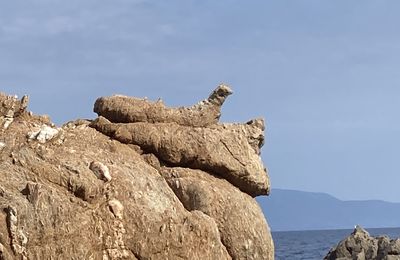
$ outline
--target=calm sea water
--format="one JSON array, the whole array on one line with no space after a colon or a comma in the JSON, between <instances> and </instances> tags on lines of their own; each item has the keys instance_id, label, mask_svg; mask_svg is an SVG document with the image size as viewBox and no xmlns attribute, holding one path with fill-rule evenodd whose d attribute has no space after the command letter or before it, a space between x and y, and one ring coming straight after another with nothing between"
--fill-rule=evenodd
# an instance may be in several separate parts
<instances>
[{"instance_id":1,"label":"calm sea water","mask_svg":"<svg viewBox=\"0 0 400 260\"><path fill-rule=\"evenodd\" d=\"M322 259L333 246L350 234L353 230L322 230L320 231L296 231L272 232L275 245L275 258L278 260L307 260ZM400 228L375 228L366 230L373 236L382 235L387 235L392 238L396 238L400 237Z\"/></svg>"}]
</instances>

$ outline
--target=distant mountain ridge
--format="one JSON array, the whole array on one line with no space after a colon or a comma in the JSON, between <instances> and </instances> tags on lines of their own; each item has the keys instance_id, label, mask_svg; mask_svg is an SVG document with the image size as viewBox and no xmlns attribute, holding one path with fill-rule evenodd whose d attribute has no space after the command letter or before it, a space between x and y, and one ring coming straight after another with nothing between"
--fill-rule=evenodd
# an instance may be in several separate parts
<instances>
[{"instance_id":1,"label":"distant mountain ridge","mask_svg":"<svg viewBox=\"0 0 400 260\"><path fill-rule=\"evenodd\" d=\"M356 224L366 227L400 227L400 203L395 203L376 200L354 201L343 201L325 193L308 192L292 190L278 189L273 189L269 197L259 197L257 200L262 208L265 216L268 216L268 221L272 231L307 230L332 229L352 229Z\"/></svg>"}]
</instances>

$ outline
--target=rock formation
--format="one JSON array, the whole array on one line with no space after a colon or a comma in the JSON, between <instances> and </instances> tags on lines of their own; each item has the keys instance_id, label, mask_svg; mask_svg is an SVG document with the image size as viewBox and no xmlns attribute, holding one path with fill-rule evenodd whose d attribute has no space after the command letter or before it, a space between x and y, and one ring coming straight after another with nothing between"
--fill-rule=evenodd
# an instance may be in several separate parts
<instances>
[{"instance_id":1,"label":"rock formation","mask_svg":"<svg viewBox=\"0 0 400 260\"><path fill-rule=\"evenodd\" d=\"M166 164L191 168L200 169L214 173L226 179L243 191L253 196L262 195L268 195L270 186L268 176L259 156L258 152L259 146L255 150L250 143L251 133L258 131L258 136L262 135L262 129L252 125L214 125L211 127L198 127L182 126L175 123L137 123L117 124L113 123L102 117L100 117L90 124L103 133L123 143L137 145L147 152L153 153ZM250 132L247 128L251 128Z\"/></svg>"},{"instance_id":2,"label":"rock formation","mask_svg":"<svg viewBox=\"0 0 400 260\"><path fill-rule=\"evenodd\" d=\"M400 259L400 239L391 240L389 237L385 236L374 237L370 236L368 232L359 226L354 229L353 233L339 243L336 247L332 248L324 259L328 260L343 259L366 260L396 260Z\"/></svg>"},{"instance_id":3,"label":"rock formation","mask_svg":"<svg viewBox=\"0 0 400 260\"><path fill-rule=\"evenodd\" d=\"M248 228L251 227L263 227L267 226L265 219L258 217L263 214L256 201L250 196L242 192L231 185L226 180L213 176L202 171L176 167L172 168L166 167L162 167L160 171L184 206L188 211L198 210L206 214L214 219L219 229L222 241L229 253L237 259L273 259L273 253L270 248L273 248L272 239L269 230L264 228Z\"/></svg>"},{"instance_id":4,"label":"rock formation","mask_svg":"<svg viewBox=\"0 0 400 260\"><path fill-rule=\"evenodd\" d=\"M55 127L46 116L37 116L27 111L27 97L20 99L0 94L0 179L0 206L0 259L222 259L273 259L274 249L269 227L253 196L269 194L269 180L259 155L264 139L264 124L262 120L253 120L245 124L219 124L220 108L226 97L233 92L226 85L221 85L204 101L190 108L168 108L158 102L154 103L141 99L118 96L98 99L94 107L100 118L93 121L79 120L69 122L59 128Z\"/></svg>"},{"instance_id":5,"label":"rock formation","mask_svg":"<svg viewBox=\"0 0 400 260\"><path fill-rule=\"evenodd\" d=\"M8 128L9 125L13 122L14 118L25 112L26 109L28 104L28 96L24 96L20 101L17 96L10 96L0 93L1 106L0 107L0 125L4 128Z\"/></svg>"},{"instance_id":6,"label":"rock formation","mask_svg":"<svg viewBox=\"0 0 400 260\"><path fill-rule=\"evenodd\" d=\"M191 107L187 108L182 107L174 109L166 107L161 100L154 102L149 102L148 100L118 95L110 97L102 97L96 100L93 111L115 123L133 123L137 122L154 123L169 123L173 122L182 125L195 127L212 125L218 123L221 111L220 110L222 105L227 97L234 92L226 85L220 85L217 89L212 92L208 99L206 99Z\"/></svg>"}]
</instances>

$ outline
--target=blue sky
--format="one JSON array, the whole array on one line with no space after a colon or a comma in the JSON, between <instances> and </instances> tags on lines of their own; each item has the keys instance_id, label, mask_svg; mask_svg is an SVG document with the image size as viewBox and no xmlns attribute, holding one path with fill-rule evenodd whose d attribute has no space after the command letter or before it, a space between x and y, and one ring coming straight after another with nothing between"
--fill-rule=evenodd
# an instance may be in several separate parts
<instances>
[{"instance_id":1,"label":"blue sky","mask_svg":"<svg viewBox=\"0 0 400 260\"><path fill-rule=\"evenodd\" d=\"M22 95L28 93L31 97L30 109L39 114L48 113L57 124L77 118L95 118L91 110L96 97L118 93L155 99L161 97L171 106L189 105L207 96L210 91L221 82L229 83L236 93L225 103L223 121L245 121L254 117L265 117L267 124L267 140L262 156L269 169L273 187L326 192L343 199L381 199L400 202L400 175L399 96L400 37L398 31L400 1L328 1L320 0L288 1L181 0L161 1L139 0L34 0L30 1L15 0L0 2L0 91Z\"/></svg>"}]
</instances>

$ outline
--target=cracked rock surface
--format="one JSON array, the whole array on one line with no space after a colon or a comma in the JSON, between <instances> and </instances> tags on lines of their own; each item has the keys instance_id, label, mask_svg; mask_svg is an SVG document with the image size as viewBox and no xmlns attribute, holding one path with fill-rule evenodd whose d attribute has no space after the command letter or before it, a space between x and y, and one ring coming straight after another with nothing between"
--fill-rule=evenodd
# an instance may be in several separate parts
<instances>
[{"instance_id":1,"label":"cracked rock surface","mask_svg":"<svg viewBox=\"0 0 400 260\"><path fill-rule=\"evenodd\" d=\"M264 121L254 120L244 124L219 124L220 107L232 90L225 86L219 86L206 100L190 108L173 109L164 107L160 110L151 110L152 103L143 100L131 107L131 98L119 108L114 101L112 110L104 102L98 111L113 111L111 117L99 112L102 117L94 121L82 120L72 121L57 129L46 116L37 116L27 112L27 96L21 100L5 95L0 95L0 116L4 118L13 111L12 120L6 128L0 127L0 207L0 259L273 259L273 244L268 225L253 196L269 193L269 180L258 154L264 140ZM31 138L38 129L45 129L47 133L56 133L48 138ZM170 137L168 131L182 131L184 140ZM224 137L211 138L217 132L224 132ZM227 156L227 160L219 160L217 156ZM145 118L141 113L148 113Z\"/></svg>"},{"instance_id":2,"label":"cracked rock surface","mask_svg":"<svg viewBox=\"0 0 400 260\"><path fill-rule=\"evenodd\" d=\"M98 130L111 137L124 143L137 145L154 154L163 161L169 164L189 168L200 169L214 173L226 179L238 188L252 196L263 195L268 195L270 186L268 177L257 150L255 150L249 142L246 127L252 127L249 125L240 125L232 126L217 125L205 128L180 126L174 123L153 123L155 124L141 123L115 124L102 117L100 117L90 124Z\"/></svg>"},{"instance_id":3,"label":"cracked rock surface","mask_svg":"<svg viewBox=\"0 0 400 260\"><path fill-rule=\"evenodd\" d=\"M226 247L229 253L237 259L273 259L274 246L272 242L271 234L265 219L259 216L263 214L256 201L250 196L242 192L225 180L197 170L182 168L173 168L163 167L160 171L185 207L188 211L199 210L213 218L217 224L221 234L222 242Z\"/></svg>"}]
</instances>

